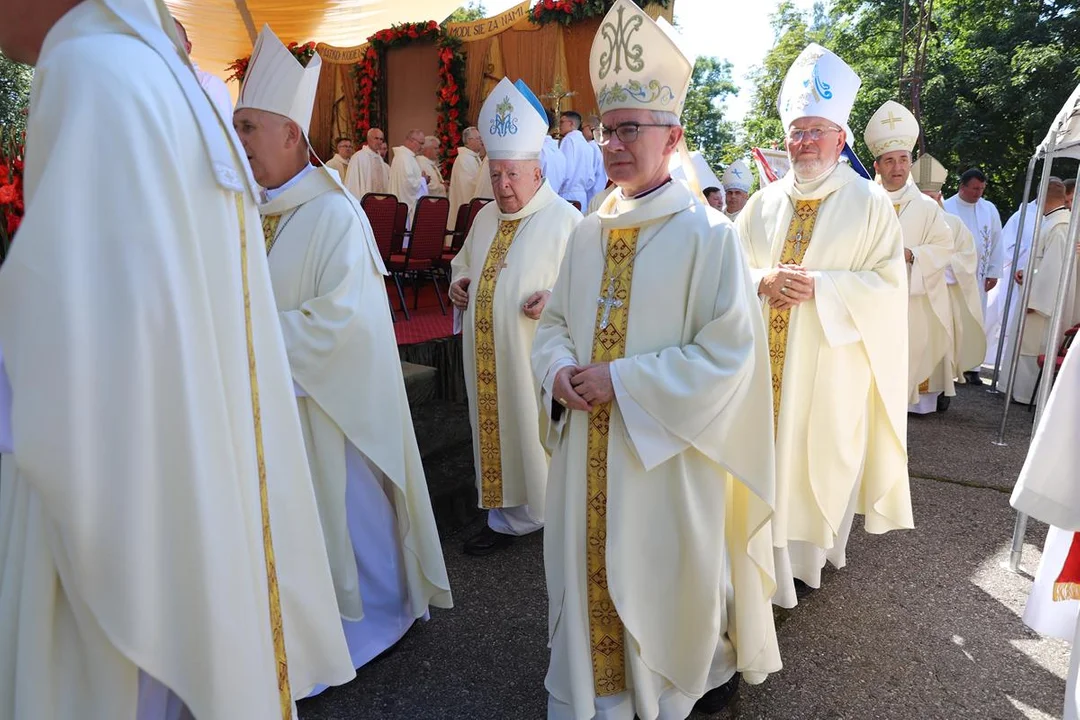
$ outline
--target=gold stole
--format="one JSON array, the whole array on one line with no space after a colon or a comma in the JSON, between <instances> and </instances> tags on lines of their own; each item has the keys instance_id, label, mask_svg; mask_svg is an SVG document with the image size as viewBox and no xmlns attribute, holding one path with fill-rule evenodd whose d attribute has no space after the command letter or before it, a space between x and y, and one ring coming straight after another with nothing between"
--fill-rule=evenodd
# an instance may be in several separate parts
<instances>
[{"instance_id":1,"label":"gold stole","mask_svg":"<svg viewBox=\"0 0 1080 720\"><path fill-rule=\"evenodd\" d=\"M929 392L929 377L919 385L918 390L919 394L924 394ZM893 205L894 209L899 217L901 213L900 210L901 206L897 203ZM910 265L909 267L909 273L910 271ZM910 277L909 282L910 284Z\"/></svg>"},{"instance_id":2,"label":"gold stole","mask_svg":"<svg viewBox=\"0 0 1080 720\"><path fill-rule=\"evenodd\" d=\"M503 504L503 495L496 362L496 352L494 332L493 305L498 277L521 220L502 220L473 291L474 315L474 340L476 372L476 405L480 468L481 500L483 508L500 508Z\"/></svg>"},{"instance_id":3,"label":"gold stole","mask_svg":"<svg viewBox=\"0 0 1080 720\"><path fill-rule=\"evenodd\" d=\"M266 250L268 255L276 241L276 232L281 219L281 214L267 215L262 217L262 224Z\"/></svg>"},{"instance_id":4,"label":"gold stole","mask_svg":"<svg viewBox=\"0 0 1080 720\"><path fill-rule=\"evenodd\" d=\"M774 412L774 434L778 429L778 422L781 403L781 395L791 309L779 310L770 306L769 311L769 345ZM780 258L780 264L801 265L810 241L822 199L806 201L796 201L794 212L791 219Z\"/></svg>"},{"instance_id":5,"label":"gold stole","mask_svg":"<svg viewBox=\"0 0 1080 720\"><path fill-rule=\"evenodd\" d=\"M608 452L611 403L594 408L590 413L587 446L586 570L587 576L587 599L595 693L599 697L609 696L626 690L624 628L609 592L606 570L606 525ZM633 266L639 232L637 228L613 230L609 232L606 263L600 286L602 293L614 282L614 297L619 303L598 306L591 362L608 362L624 357L625 351ZM600 328L606 315L607 325Z\"/></svg>"}]
</instances>

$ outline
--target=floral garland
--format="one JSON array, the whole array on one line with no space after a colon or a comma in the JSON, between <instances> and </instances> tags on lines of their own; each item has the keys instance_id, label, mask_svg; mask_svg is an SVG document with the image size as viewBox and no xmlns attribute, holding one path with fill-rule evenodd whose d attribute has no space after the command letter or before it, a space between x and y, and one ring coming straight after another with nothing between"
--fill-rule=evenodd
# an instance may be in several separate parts
<instances>
[{"instance_id":1,"label":"floral garland","mask_svg":"<svg viewBox=\"0 0 1080 720\"><path fill-rule=\"evenodd\" d=\"M5 257L12 240L21 223L25 211L23 182L25 134L0 127L0 261Z\"/></svg>"},{"instance_id":2,"label":"floral garland","mask_svg":"<svg viewBox=\"0 0 1080 720\"><path fill-rule=\"evenodd\" d=\"M553 22L569 25L574 22L606 14L612 5L612 0L541 0L532 8L531 19L535 24L544 25ZM634 0L641 7L651 4L657 4L666 9L670 4L671 0Z\"/></svg>"},{"instance_id":3,"label":"floral garland","mask_svg":"<svg viewBox=\"0 0 1080 720\"><path fill-rule=\"evenodd\" d=\"M297 58L301 65L305 67L315 54L316 48L316 42L309 42L302 45L296 42L292 42L287 45L287 49ZM250 55L233 61L226 69L232 73L226 81L235 81L242 84L250 62Z\"/></svg>"},{"instance_id":4,"label":"floral garland","mask_svg":"<svg viewBox=\"0 0 1080 720\"><path fill-rule=\"evenodd\" d=\"M357 136L363 138L371 127L380 125L382 119L376 98L376 84L386 51L422 39L434 40L438 48L440 88L437 95L438 126L435 135L440 139L445 173L450 172L462 139L467 102L462 91L465 79L465 58L461 50L461 41L444 32L436 21L422 23L404 23L378 32L368 38L368 46L362 59L355 67L357 86Z\"/></svg>"}]
</instances>

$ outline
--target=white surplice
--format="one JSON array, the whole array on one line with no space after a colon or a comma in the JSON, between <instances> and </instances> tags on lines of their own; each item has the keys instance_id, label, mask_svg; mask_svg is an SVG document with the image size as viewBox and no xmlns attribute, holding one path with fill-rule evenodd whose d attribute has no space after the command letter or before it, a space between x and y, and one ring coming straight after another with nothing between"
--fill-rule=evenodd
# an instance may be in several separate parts
<instances>
[{"instance_id":1,"label":"white surplice","mask_svg":"<svg viewBox=\"0 0 1080 720\"><path fill-rule=\"evenodd\" d=\"M416 203L426 192L426 185L418 159L418 156L405 146L393 147L393 159L390 166L389 183L389 192L397 197L398 201L407 204L410 227L415 211Z\"/></svg>"},{"instance_id":2,"label":"white surplice","mask_svg":"<svg viewBox=\"0 0 1080 720\"><path fill-rule=\"evenodd\" d=\"M567 176L567 166L566 159L554 138L546 136L541 149L540 162L542 174L554 191L561 195Z\"/></svg>"},{"instance_id":3,"label":"white surplice","mask_svg":"<svg viewBox=\"0 0 1080 720\"><path fill-rule=\"evenodd\" d=\"M1002 230L1002 281L987 293L987 325L986 329L987 345L985 362L992 365L996 359L997 349L1001 331L1006 293L1013 276L1013 256L1017 240L1017 234L1020 229L1020 216L1023 205L1006 222ZM1021 246L1016 268L1018 269L1026 267L1034 234L1037 210L1037 201L1031 201L1027 206L1020 242ZM1015 285L1010 303L1009 323L1015 323L1021 288Z\"/></svg>"},{"instance_id":4,"label":"white surplice","mask_svg":"<svg viewBox=\"0 0 1080 720\"><path fill-rule=\"evenodd\" d=\"M1080 433L1080 353L1070 352L1066 357L1028 451L1027 457L1010 501L1017 510L1051 526L1042 558L1024 615L1024 622L1037 631L1071 641L1073 647L1065 695L1064 720L1076 720L1080 715L1080 694L1077 681L1080 657L1075 651L1080 639L1080 624L1077 620L1080 603L1073 601L1053 602L1052 584L1060 572L1074 533L1080 531L1080 485L1076 481L1077 470L1080 465L1080 450L1076 440Z\"/></svg>"},{"instance_id":5,"label":"white surplice","mask_svg":"<svg viewBox=\"0 0 1080 720\"><path fill-rule=\"evenodd\" d=\"M565 177L559 194L568 201L577 201L583 210L588 206L589 192L596 182L595 153L584 137L580 130L573 130L562 138L559 144L559 149L565 160Z\"/></svg>"},{"instance_id":6,"label":"white surplice","mask_svg":"<svg viewBox=\"0 0 1080 720\"><path fill-rule=\"evenodd\" d=\"M553 453L549 481L545 551L551 656L546 686L550 694L549 718L685 718L700 695L740 672L753 684L781 668L770 604L774 586L770 532L774 489L767 345L750 280L732 226L722 215L698 203L687 186L674 182L644 198L625 200L617 189L599 211L582 221L571 237L555 289L541 319L533 349L533 370L542 390L543 410L552 411L551 383L557 367L590 363L609 229L640 228L631 286L625 356L610 365L616 398L611 407L608 462L606 568L611 597L625 628L628 691L611 697L595 698L587 611L585 558L588 413L570 411L548 426L546 442Z\"/></svg>"},{"instance_id":7,"label":"white surplice","mask_svg":"<svg viewBox=\"0 0 1080 720\"><path fill-rule=\"evenodd\" d=\"M358 200L362 200L363 196L369 193L390 193L390 171L389 167L379 154L372 150L369 146L365 145L360 151L356 152L350 160L344 179L345 186Z\"/></svg>"},{"instance_id":8,"label":"white surplice","mask_svg":"<svg viewBox=\"0 0 1080 720\"><path fill-rule=\"evenodd\" d=\"M495 345L498 410L503 508L527 506L528 517L537 523L543 523L549 457L536 430L541 427L537 393L530 364L537 322L525 316L521 307L532 293L554 287L569 235L581 219L581 214L556 194L545 181L522 211L512 214L503 214L495 203L490 203L479 212L462 249L452 261L453 282L469 277L474 294L491 247L502 221L521 220L498 276L492 303L493 336ZM478 495L482 499L475 346L475 302L471 301L464 312L462 327L463 363L472 429L474 462Z\"/></svg>"},{"instance_id":9,"label":"white surplice","mask_svg":"<svg viewBox=\"0 0 1080 720\"><path fill-rule=\"evenodd\" d=\"M906 451L908 382L907 316L908 296L901 227L890 199L882 188L861 178L844 163L816 181L798 184L792 172L750 197L737 222L755 285L778 264L797 200L822 200L803 263L815 279L815 297L791 310L786 348L776 444L777 500L774 534L777 551L777 605L795 605L794 578L817 588L825 559L841 568L845 562L844 548L853 513L865 514L865 529L874 534L913 527ZM762 300L764 317L769 318L769 306Z\"/></svg>"},{"instance_id":10,"label":"white surplice","mask_svg":"<svg viewBox=\"0 0 1080 720\"><path fill-rule=\"evenodd\" d=\"M347 485L363 479L348 477L347 452L350 445L363 456L373 477L389 479L398 535L386 561L388 572L396 576L396 567L403 564L408 587L407 610L415 619L427 614L429 605L452 607L445 566L409 408L384 283L385 270L367 220L355 199L326 171L312 171L259 208L263 215L281 215L269 257L270 272L294 383L301 389L297 402L341 617L354 622L365 616L355 549L347 518ZM384 629L371 626L370 633L380 633Z\"/></svg>"},{"instance_id":11,"label":"white surplice","mask_svg":"<svg viewBox=\"0 0 1080 720\"><path fill-rule=\"evenodd\" d=\"M427 185L427 195L443 197L447 197L447 188L440 169L437 163L422 155L417 155L416 158L422 172L427 174L429 179Z\"/></svg>"},{"instance_id":12,"label":"white surplice","mask_svg":"<svg viewBox=\"0 0 1080 720\"><path fill-rule=\"evenodd\" d=\"M172 19L153 3L112 0L79 3L51 28L38 61L27 138L26 217L0 274L0 340L12 392L13 454L3 456L0 503L0 716L8 720L134 718L142 709L141 684L167 698L139 720L160 720L182 703L197 718L282 717L272 634L260 491L260 467L264 467L291 688L295 699L321 683L344 683L354 676L341 630L271 288L251 181L239 142L206 97L172 38ZM108 162L68 163L91 148Z\"/></svg>"},{"instance_id":13,"label":"white surplice","mask_svg":"<svg viewBox=\"0 0 1080 720\"><path fill-rule=\"evenodd\" d=\"M458 148L458 153L451 172L449 191L449 204L448 227L452 229L461 205L469 203L473 198L477 183L477 177L480 171L482 161L478 154L469 148L463 146Z\"/></svg>"}]
</instances>

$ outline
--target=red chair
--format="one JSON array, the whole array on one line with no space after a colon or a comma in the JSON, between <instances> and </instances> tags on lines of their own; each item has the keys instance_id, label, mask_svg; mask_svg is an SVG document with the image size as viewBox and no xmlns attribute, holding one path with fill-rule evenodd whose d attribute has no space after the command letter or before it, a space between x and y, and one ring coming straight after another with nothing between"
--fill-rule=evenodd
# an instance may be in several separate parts
<instances>
[{"instance_id":1,"label":"red chair","mask_svg":"<svg viewBox=\"0 0 1080 720\"><path fill-rule=\"evenodd\" d=\"M447 231L446 235L450 237L450 245L444 249L438 265L443 271L449 284L450 280L450 263L462 247L467 236L466 228L468 221L469 204L462 204L458 210L453 230Z\"/></svg>"},{"instance_id":2,"label":"red chair","mask_svg":"<svg viewBox=\"0 0 1080 720\"><path fill-rule=\"evenodd\" d=\"M402 253L404 248L405 240L409 233L407 225L408 219L408 206L402 202L398 202L395 219L392 238L391 253L393 255Z\"/></svg>"},{"instance_id":3,"label":"red chair","mask_svg":"<svg viewBox=\"0 0 1080 720\"><path fill-rule=\"evenodd\" d=\"M377 193L368 193L361 199L361 204L371 226L381 256L385 264L389 264L389 259L393 251L395 229L399 203L394 195ZM394 279L401 310L408 321L409 316L402 286L399 279L395 277ZM396 317L391 304L392 313L396 322Z\"/></svg>"},{"instance_id":4,"label":"red chair","mask_svg":"<svg viewBox=\"0 0 1080 720\"><path fill-rule=\"evenodd\" d=\"M448 198L428 196L419 199L416 206L408 248L402 253L391 254L388 268L396 278L412 277L414 287L414 309L418 308L419 291L422 277L430 278L433 283L441 311L445 315L446 311L438 281L438 274L442 273L438 265L441 259L444 247L443 243L449 210Z\"/></svg>"},{"instance_id":5,"label":"red chair","mask_svg":"<svg viewBox=\"0 0 1080 720\"><path fill-rule=\"evenodd\" d=\"M492 199L482 198L474 198L469 204L469 210L467 222L464 231L466 238L479 211L485 206L493 201Z\"/></svg>"},{"instance_id":6,"label":"red chair","mask_svg":"<svg viewBox=\"0 0 1080 720\"><path fill-rule=\"evenodd\" d=\"M1059 347L1055 360L1052 381L1056 380L1057 375L1070 348L1080 328L1080 323L1066 330L1061 344ZM1035 387L1029 404L1033 409L1038 391L1046 360L1045 354L1040 354L1037 359L1039 370L1035 383Z\"/></svg>"}]
</instances>

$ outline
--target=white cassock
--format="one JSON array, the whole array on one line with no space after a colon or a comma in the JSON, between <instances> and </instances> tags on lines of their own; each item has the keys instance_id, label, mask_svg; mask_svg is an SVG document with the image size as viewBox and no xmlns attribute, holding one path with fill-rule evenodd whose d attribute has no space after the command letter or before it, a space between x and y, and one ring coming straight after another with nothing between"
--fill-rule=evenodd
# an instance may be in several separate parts
<instances>
[{"instance_id":1,"label":"white cassock","mask_svg":"<svg viewBox=\"0 0 1080 720\"><path fill-rule=\"evenodd\" d=\"M1003 260L1002 281L987 293L987 316L994 324L986 327L987 346L985 362L991 365L995 362L1002 324L1006 292L1014 274L1012 259L1017 240L1017 233L1020 228L1021 207L1008 220L1002 230ZM1037 200L1028 203L1021 239L1021 248L1016 267L1018 269L1026 267L1034 234L1037 210ZM1022 287L1015 285L1010 303L1009 323L1015 325Z\"/></svg>"},{"instance_id":2,"label":"white cassock","mask_svg":"<svg viewBox=\"0 0 1080 720\"><path fill-rule=\"evenodd\" d=\"M478 154L465 146L458 148L458 153L451 172L449 191L449 208L448 227L453 227L460 206L469 203L474 197L473 193L476 188L478 174L482 165L482 161Z\"/></svg>"},{"instance_id":3,"label":"white cassock","mask_svg":"<svg viewBox=\"0 0 1080 720\"><path fill-rule=\"evenodd\" d=\"M1024 280L1032 282L1018 364L1016 369L1012 397L1016 402L1031 403L1039 373L1037 357L1046 352L1046 343L1050 330L1050 319L1057 302L1058 286L1068 260L1076 261L1075 249L1068 242L1067 232L1071 213L1063 207L1047 214L1044 218L1035 247L1035 269L1033 274L1025 269ZM1074 269L1073 279L1066 296L1061 327L1063 331L1077 322L1076 292L1077 275ZM1010 327L1006 339L1006 351L1003 357L1000 378L1008 378L1016 327ZM1062 339L1061 335L1055 339L1050 355L1054 355Z\"/></svg>"},{"instance_id":4,"label":"white cassock","mask_svg":"<svg viewBox=\"0 0 1080 720\"><path fill-rule=\"evenodd\" d=\"M330 160L326 161L325 166L332 169L338 173L339 178L342 183L345 183L349 164L349 161L344 158L339 154L336 153Z\"/></svg>"},{"instance_id":5,"label":"white cassock","mask_svg":"<svg viewBox=\"0 0 1080 720\"><path fill-rule=\"evenodd\" d=\"M546 136L541 151L540 160L541 170L544 177L555 192L562 195L562 190L567 179L567 167L566 158L562 153L557 142L551 136Z\"/></svg>"},{"instance_id":6,"label":"white cassock","mask_svg":"<svg viewBox=\"0 0 1080 720\"><path fill-rule=\"evenodd\" d=\"M504 215L493 202L479 212L463 247L452 261L453 281L470 278L470 301L463 315L463 359L473 437L473 451L480 507L492 509L488 523L495 529L517 535L537 529L543 524L548 466L548 456L537 430L541 423L530 361L537 322L523 314L523 303L535 292L553 288L569 235L581 219L581 214L557 195L545 182L521 212ZM480 294L489 299L477 313ZM494 280L484 274L494 266ZM499 508L515 509L508 513L497 512Z\"/></svg>"},{"instance_id":7,"label":"white cassock","mask_svg":"<svg viewBox=\"0 0 1080 720\"><path fill-rule=\"evenodd\" d=\"M476 178L476 186L473 191L473 198L481 198L494 199L494 193L493 186L490 174L489 158L485 157L482 162Z\"/></svg>"},{"instance_id":8,"label":"white cassock","mask_svg":"<svg viewBox=\"0 0 1080 720\"><path fill-rule=\"evenodd\" d=\"M590 191L594 184L596 176L595 161L595 155L592 148L586 140L580 130L573 130L562 138L559 144L559 149L566 162L566 174L560 195L568 201L577 201L582 209L587 208Z\"/></svg>"},{"instance_id":9,"label":"white cassock","mask_svg":"<svg viewBox=\"0 0 1080 720\"><path fill-rule=\"evenodd\" d=\"M1080 716L1080 695L1077 682L1080 657L1074 650L1080 640L1080 602L1074 599L1053 601L1054 583L1061 571L1075 532L1080 531L1080 486L1076 481L1077 469L1080 465L1080 451L1076 440L1080 433L1080 353L1070 352L1064 362L1030 446L1026 460L1010 501L1017 510L1051 526L1024 614L1024 622L1038 632L1070 641L1073 647L1065 695L1063 720L1077 720Z\"/></svg>"},{"instance_id":10,"label":"white cassock","mask_svg":"<svg viewBox=\"0 0 1080 720\"><path fill-rule=\"evenodd\" d=\"M979 291L979 281L976 274L978 261L974 238L959 217L945 213L945 219L953 233L954 251L945 274L948 287L953 325L953 344L945 360L932 377L944 384L955 381L964 382L963 372L977 364L986 353L986 334L983 330L983 317Z\"/></svg>"},{"instance_id":11,"label":"white cassock","mask_svg":"<svg viewBox=\"0 0 1080 720\"><path fill-rule=\"evenodd\" d=\"M422 172L427 174L429 179L427 185L427 195L433 196L446 197L448 191L440 169L437 163L422 155L417 155L416 158Z\"/></svg>"},{"instance_id":12,"label":"white cassock","mask_svg":"<svg viewBox=\"0 0 1080 720\"><path fill-rule=\"evenodd\" d=\"M699 696L725 682L738 670L752 684L781 668L770 604L774 586L770 523L774 487L768 399L768 355L754 294L734 229L723 216L699 203L686 185L675 182L643 199L626 201L618 190L574 231L534 343L533 371L543 385L542 406L552 418L545 441L552 452L545 545L551 659L546 681L550 718L621 720L687 717ZM557 417L551 391L556 370L568 364L585 365L625 337L625 349L610 366L616 401L593 412L567 411ZM622 670L621 656L594 652L589 629L599 632L599 645L621 648L625 654L626 690L604 686L612 694L597 697L592 660L600 657L613 673ZM600 297L619 300L599 338L593 338L605 315ZM596 588L609 587L611 600L599 601ZM604 266L623 258L614 277ZM606 558L585 548L606 547ZM601 610L610 601L618 618Z\"/></svg>"},{"instance_id":13,"label":"white cassock","mask_svg":"<svg viewBox=\"0 0 1080 720\"><path fill-rule=\"evenodd\" d=\"M590 140L587 145L592 149L594 166L592 182L588 192L588 197L590 206L595 197L604 191L607 186L608 179L603 160L603 153L601 148L595 140Z\"/></svg>"},{"instance_id":14,"label":"white cassock","mask_svg":"<svg viewBox=\"0 0 1080 720\"><path fill-rule=\"evenodd\" d=\"M272 635L259 472L265 477L291 691L299 699L320 683L342 684L354 677L340 625L270 283L250 178L236 138L205 96L153 6L109 1L79 3L52 27L38 61L27 137L26 216L0 276L0 342L13 396L10 417L14 453L3 455L0 494L0 717L10 720L101 718L160 720L183 706L198 718L282 718ZM110 162L67 163L89 147Z\"/></svg>"},{"instance_id":15,"label":"white cassock","mask_svg":"<svg viewBox=\"0 0 1080 720\"><path fill-rule=\"evenodd\" d=\"M357 199L362 199L367 193L390 193L389 172L389 167L378 153L372 150L366 144L360 151L356 152L350 160L344 180L346 187Z\"/></svg>"},{"instance_id":16,"label":"white cassock","mask_svg":"<svg viewBox=\"0 0 1080 720\"><path fill-rule=\"evenodd\" d=\"M944 391L947 396L956 395L950 378L947 383L941 377L932 377L933 371L942 364L953 343L953 325L950 301L945 271L953 253L954 239L940 206L920 191L910 177L904 188L888 193L898 215L905 249L912 251L913 261L908 267L908 330L909 334L908 391L909 411L936 412L936 398Z\"/></svg>"},{"instance_id":17,"label":"white cassock","mask_svg":"<svg viewBox=\"0 0 1080 720\"><path fill-rule=\"evenodd\" d=\"M755 284L781 262L798 262L814 273L815 297L791 310L787 322L762 301L772 356L784 359L773 364L773 398L776 423L777 500L774 536L777 550L777 604L787 607L795 605L794 577L816 588L826 559L838 568L846 564L845 549L854 513L865 514L865 529L874 534L913 527L907 464L908 336L896 330L907 328L908 293L900 223L887 193L842 163L820 180L798 184L792 172L750 197L737 223ZM797 205L804 222L792 222Z\"/></svg>"},{"instance_id":18,"label":"white cassock","mask_svg":"<svg viewBox=\"0 0 1080 720\"><path fill-rule=\"evenodd\" d=\"M408 208L409 225L411 226L416 204L419 198L426 194L426 185L418 159L418 156L405 146L393 147L393 159L390 167L389 192L397 197L398 201L406 204Z\"/></svg>"},{"instance_id":19,"label":"white cassock","mask_svg":"<svg viewBox=\"0 0 1080 720\"><path fill-rule=\"evenodd\" d=\"M980 295L984 318L984 328L989 328L998 322L989 316L987 308L987 295L984 281L989 278L1003 278L1004 250L1002 240L1002 227L999 212L993 204L981 197L976 204L966 202L957 194L943 202L945 212L960 217L975 239L978 256L978 272ZM986 344L991 345L995 340L988 336ZM982 363L970 369L978 370ZM998 285L1005 284L999 281Z\"/></svg>"},{"instance_id":20,"label":"white cassock","mask_svg":"<svg viewBox=\"0 0 1080 720\"><path fill-rule=\"evenodd\" d=\"M223 80L212 74L202 70L196 65L192 63L197 78L201 86L222 117L231 119L233 112L232 98Z\"/></svg>"},{"instance_id":21,"label":"white cassock","mask_svg":"<svg viewBox=\"0 0 1080 720\"><path fill-rule=\"evenodd\" d=\"M429 606L452 607L452 602L438 534L410 414L384 283L385 271L369 224L358 204L328 173L309 169L259 208L264 218L276 218L269 257L270 273L296 392L300 418L341 617L355 668L361 666L398 641L416 619L425 616Z\"/></svg>"}]
</instances>

